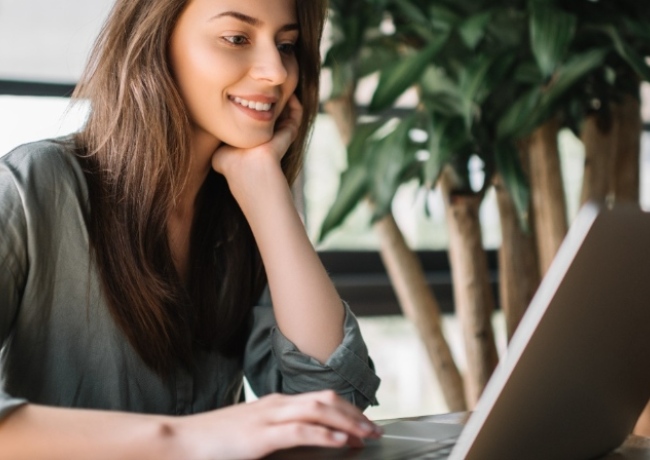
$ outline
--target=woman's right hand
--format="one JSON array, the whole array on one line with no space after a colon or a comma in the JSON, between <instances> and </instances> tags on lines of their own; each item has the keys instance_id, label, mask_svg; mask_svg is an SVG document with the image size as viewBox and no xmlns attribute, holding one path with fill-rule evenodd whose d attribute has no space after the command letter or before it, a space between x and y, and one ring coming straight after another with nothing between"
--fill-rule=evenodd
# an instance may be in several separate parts
<instances>
[{"instance_id":1,"label":"woman's right hand","mask_svg":"<svg viewBox=\"0 0 650 460\"><path fill-rule=\"evenodd\" d=\"M25 460L41 459L58 460L94 459L99 460L127 459L186 460L224 460L260 458L277 450L303 445L337 447L362 445L360 439L381 437L381 431L355 407L329 390L290 396L284 395L271 395L252 403L240 404L204 413L179 417L86 409L74 409L27 404L14 410L0 422L0 459Z\"/></svg>"},{"instance_id":2,"label":"woman's right hand","mask_svg":"<svg viewBox=\"0 0 650 460\"><path fill-rule=\"evenodd\" d=\"M381 437L382 430L365 417L356 407L339 397L332 391L321 391L295 395L270 395L251 403L240 404L211 412L187 416L179 420L179 434L188 452L193 452L192 458L205 459L244 459L259 458L281 449L304 445L334 447L348 446L359 447L363 444L360 439Z\"/></svg>"}]
</instances>

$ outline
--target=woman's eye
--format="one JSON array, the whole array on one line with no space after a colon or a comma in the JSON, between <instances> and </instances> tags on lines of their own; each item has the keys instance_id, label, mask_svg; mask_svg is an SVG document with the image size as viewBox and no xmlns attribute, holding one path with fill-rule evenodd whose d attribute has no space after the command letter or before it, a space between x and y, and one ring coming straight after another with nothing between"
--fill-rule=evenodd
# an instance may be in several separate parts
<instances>
[{"instance_id":1,"label":"woman's eye","mask_svg":"<svg viewBox=\"0 0 650 460\"><path fill-rule=\"evenodd\" d=\"M248 41L246 37L242 35L237 35L233 36L226 36L222 38L230 44L235 45L237 46L246 44Z\"/></svg>"},{"instance_id":2,"label":"woman's eye","mask_svg":"<svg viewBox=\"0 0 650 460\"><path fill-rule=\"evenodd\" d=\"M281 43L277 46L279 51L283 54L287 55L291 55L295 53L296 48L296 44L288 42L289 43Z\"/></svg>"}]
</instances>

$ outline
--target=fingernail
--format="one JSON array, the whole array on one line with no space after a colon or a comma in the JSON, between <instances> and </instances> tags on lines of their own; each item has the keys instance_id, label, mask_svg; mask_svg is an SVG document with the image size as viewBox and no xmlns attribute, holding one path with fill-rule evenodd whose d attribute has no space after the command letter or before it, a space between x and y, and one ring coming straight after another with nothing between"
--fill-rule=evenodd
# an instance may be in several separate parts
<instances>
[{"instance_id":1,"label":"fingernail","mask_svg":"<svg viewBox=\"0 0 650 460\"><path fill-rule=\"evenodd\" d=\"M369 433L375 431L373 425L367 422L360 422L359 425L360 428L364 431Z\"/></svg>"},{"instance_id":2,"label":"fingernail","mask_svg":"<svg viewBox=\"0 0 650 460\"><path fill-rule=\"evenodd\" d=\"M334 431L332 434L332 438L336 441L346 441L348 437L349 436L345 433L337 431Z\"/></svg>"}]
</instances>

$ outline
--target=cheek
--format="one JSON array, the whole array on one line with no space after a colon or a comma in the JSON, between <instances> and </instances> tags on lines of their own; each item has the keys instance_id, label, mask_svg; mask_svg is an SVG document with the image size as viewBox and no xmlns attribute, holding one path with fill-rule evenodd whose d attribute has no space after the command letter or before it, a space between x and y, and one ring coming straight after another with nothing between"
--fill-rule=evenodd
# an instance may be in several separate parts
<instances>
[{"instance_id":1,"label":"cheek","mask_svg":"<svg viewBox=\"0 0 650 460\"><path fill-rule=\"evenodd\" d=\"M210 72L209 59L209 55L198 50L188 50L187 54L178 59L176 73L178 84L184 94L190 94L200 92L205 84L209 81Z\"/></svg>"},{"instance_id":2,"label":"cheek","mask_svg":"<svg viewBox=\"0 0 650 460\"><path fill-rule=\"evenodd\" d=\"M215 59L214 54L207 54L193 53L193 56L186 56L184 74L177 76L177 82L186 110L192 122L212 132L216 129L215 120L224 121L222 111L227 103L225 95L230 84L236 77L236 70L242 64L222 59ZM230 70L226 75L222 70L225 68Z\"/></svg>"},{"instance_id":3,"label":"cheek","mask_svg":"<svg viewBox=\"0 0 650 460\"><path fill-rule=\"evenodd\" d=\"M299 75L298 64L291 65L287 65L287 78L282 86L283 88L284 101L283 102L285 108L289 99L295 92L298 87L299 81Z\"/></svg>"},{"instance_id":4,"label":"cheek","mask_svg":"<svg viewBox=\"0 0 650 460\"><path fill-rule=\"evenodd\" d=\"M245 66L244 59L238 59L231 53L223 53L213 49L208 45L196 45L185 49L183 53L179 53L174 61L174 71L179 88L185 97L191 97L200 99L211 98L221 95L228 83L237 80L242 73Z\"/></svg>"},{"instance_id":5,"label":"cheek","mask_svg":"<svg viewBox=\"0 0 650 460\"><path fill-rule=\"evenodd\" d=\"M288 83L292 88L291 93L295 92L298 86L299 80L299 67L297 63L294 58L294 62L288 66Z\"/></svg>"},{"instance_id":6,"label":"cheek","mask_svg":"<svg viewBox=\"0 0 650 460\"><path fill-rule=\"evenodd\" d=\"M194 117L196 108L195 106L200 100L199 96L203 90L202 77L204 72L199 63L201 62L200 53L195 49L190 48L185 52L176 52L173 57L172 62L174 77L179 91L187 110L192 118Z\"/></svg>"}]
</instances>

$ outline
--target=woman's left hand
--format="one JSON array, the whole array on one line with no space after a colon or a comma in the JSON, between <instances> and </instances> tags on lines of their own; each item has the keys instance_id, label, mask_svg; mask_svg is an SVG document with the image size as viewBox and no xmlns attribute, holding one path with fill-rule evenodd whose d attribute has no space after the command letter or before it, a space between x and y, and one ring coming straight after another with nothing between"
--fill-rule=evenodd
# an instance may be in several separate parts
<instances>
[{"instance_id":1,"label":"woman's left hand","mask_svg":"<svg viewBox=\"0 0 650 460\"><path fill-rule=\"evenodd\" d=\"M247 181L256 180L250 176L255 176L255 170L275 165L279 166L281 160L296 137L302 118L303 108L295 94L289 99L281 117L277 120L274 135L268 142L252 148L246 149L225 145L220 146L213 154L211 162L214 170L224 175L232 188L241 178Z\"/></svg>"}]
</instances>

